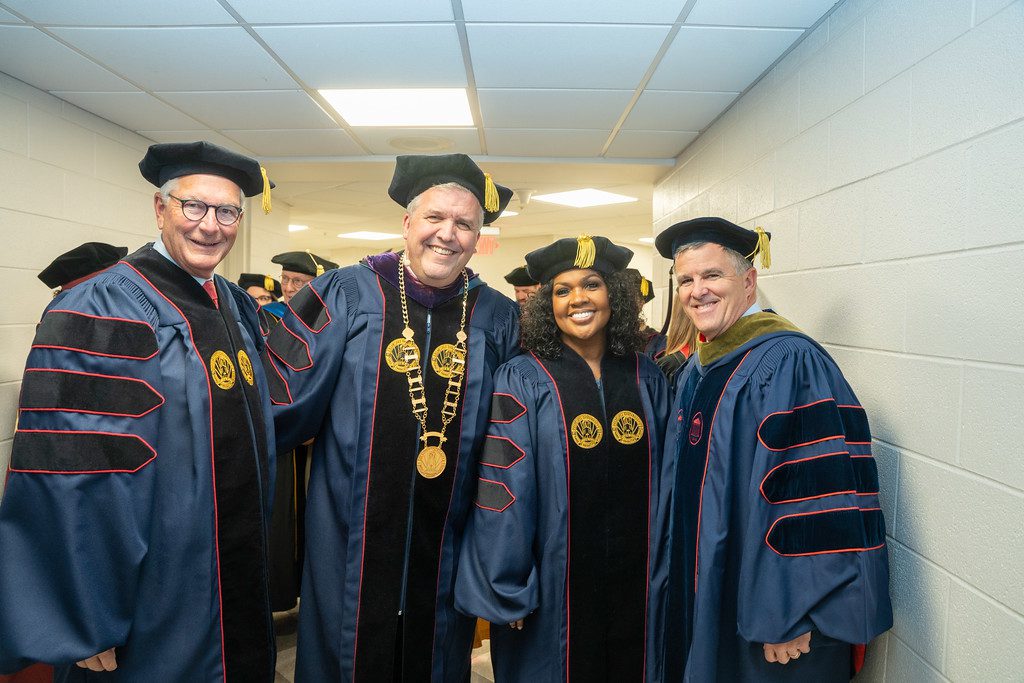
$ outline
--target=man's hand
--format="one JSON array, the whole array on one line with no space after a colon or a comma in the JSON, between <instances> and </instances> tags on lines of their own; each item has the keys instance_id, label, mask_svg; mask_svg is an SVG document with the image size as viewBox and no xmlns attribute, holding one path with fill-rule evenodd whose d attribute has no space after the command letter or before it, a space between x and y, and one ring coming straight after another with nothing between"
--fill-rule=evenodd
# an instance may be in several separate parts
<instances>
[{"instance_id":1,"label":"man's hand","mask_svg":"<svg viewBox=\"0 0 1024 683\"><path fill-rule=\"evenodd\" d=\"M797 659L802 654L810 653L810 631L788 642L779 644L764 644L763 647L766 661L771 662L777 662L784 665L792 659Z\"/></svg>"},{"instance_id":2,"label":"man's hand","mask_svg":"<svg viewBox=\"0 0 1024 683\"><path fill-rule=\"evenodd\" d=\"M108 650L76 663L79 668L86 668L93 672L114 671L117 667L115 652L113 647Z\"/></svg>"},{"instance_id":3,"label":"man's hand","mask_svg":"<svg viewBox=\"0 0 1024 683\"><path fill-rule=\"evenodd\" d=\"M515 630L522 630L524 623L524 619L520 619L509 623L509 627Z\"/></svg>"}]
</instances>

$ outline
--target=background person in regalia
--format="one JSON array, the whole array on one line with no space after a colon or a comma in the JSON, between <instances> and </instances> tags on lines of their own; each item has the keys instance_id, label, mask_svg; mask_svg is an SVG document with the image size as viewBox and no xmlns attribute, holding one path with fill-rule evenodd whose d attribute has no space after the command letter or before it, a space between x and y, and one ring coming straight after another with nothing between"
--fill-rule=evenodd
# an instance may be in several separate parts
<instances>
[{"instance_id":1,"label":"background person in regalia","mask_svg":"<svg viewBox=\"0 0 1024 683\"><path fill-rule=\"evenodd\" d=\"M460 610L493 622L491 650L496 682L660 680L660 638L665 575L660 467L667 408L667 382L653 361L643 354L635 283L622 272L633 253L602 237L579 236L554 242L525 256L531 276L543 285L529 301L521 323L524 354L501 366L496 376L490 424L480 460L477 498L459 565L455 604Z\"/></svg>"}]
</instances>

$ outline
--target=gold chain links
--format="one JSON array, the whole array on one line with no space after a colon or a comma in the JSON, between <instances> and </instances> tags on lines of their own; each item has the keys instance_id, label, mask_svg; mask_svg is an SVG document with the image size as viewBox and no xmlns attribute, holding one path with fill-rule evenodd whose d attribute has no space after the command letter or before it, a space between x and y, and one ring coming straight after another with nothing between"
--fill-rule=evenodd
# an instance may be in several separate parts
<instances>
[{"instance_id":1,"label":"gold chain links","mask_svg":"<svg viewBox=\"0 0 1024 683\"><path fill-rule=\"evenodd\" d=\"M442 424L440 432L428 432L427 427L428 408L423 381L418 347L413 341L414 333L409 323L405 281L405 254L400 259L398 279L404 327L402 335L406 341L403 350L412 413L421 426L422 433L420 440L424 442L424 447L417 459L417 468L421 475L431 480L443 472L446 460L441 447L446 440L445 431L457 413L465 364L468 337L465 331L469 284L468 272L462 271L464 281L460 328L457 334L451 361L451 367L441 411ZM431 446L427 443L428 435L440 438L437 446Z\"/></svg>"}]
</instances>

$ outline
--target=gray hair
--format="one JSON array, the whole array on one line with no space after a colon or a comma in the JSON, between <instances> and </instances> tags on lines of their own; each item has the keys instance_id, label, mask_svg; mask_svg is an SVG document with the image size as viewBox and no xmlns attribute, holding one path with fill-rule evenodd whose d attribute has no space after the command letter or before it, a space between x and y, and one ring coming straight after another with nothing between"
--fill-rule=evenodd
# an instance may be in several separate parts
<instances>
[{"instance_id":1,"label":"gray hair","mask_svg":"<svg viewBox=\"0 0 1024 683\"><path fill-rule=\"evenodd\" d=\"M718 244L724 251L734 270L736 275L743 275L754 266L745 256L732 249L716 243L705 241L697 242L688 243L678 248L673 255L673 259L680 254L692 250L698 249L709 244Z\"/></svg>"},{"instance_id":2,"label":"gray hair","mask_svg":"<svg viewBox=\"0 0 1024 683\"><path fill-rule=\"evenodd\" d=\"M164 202L166 203L172 193L177 193L177 190L180 183L180 177L176 177L168 180L159 188L159 192ZM239 187L239 201L238 206L245 208L244 200L245 200L244 192Z\"/></svg>"},{"instance_id":3,"label":"gray hair","mask_svg":"<svg viewBox=\"0 0 1024 683\"><path fill-rule=\"evenodd\" d=\"M468 193L476 199L476 196L469 189L458 183L454 182L448 182L436 185L426 189L433 189L439 188L447 190L459 190ZM408 204L406 209L409 214L413 214L418 207L422 196L425 190L415 196ZM478 224L477 229L483 226L484 212L483 207L479 205Z\"/></svg>"}]
</instances>

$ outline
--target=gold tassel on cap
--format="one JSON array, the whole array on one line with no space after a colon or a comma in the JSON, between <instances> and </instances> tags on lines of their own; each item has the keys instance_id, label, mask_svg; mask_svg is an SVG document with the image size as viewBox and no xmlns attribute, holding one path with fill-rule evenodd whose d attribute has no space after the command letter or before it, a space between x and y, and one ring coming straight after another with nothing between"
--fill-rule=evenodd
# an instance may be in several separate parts
<instances>
[{"instance_id":1,"label":"gold tassel on cap","mask_svg":"<svg viewBox=\"0 0 1024 683\"><path fill-rule=\"evenodd\" d=\"M484 173L485 180L484 197L484 209L489 212L497 211L499 207L499 196L494 181L489 173Z\"/></svg>"},{"instance_id":2,"label":"gold tassel on cap","mask_svg":"<svg viewBox=\"0 0 1024 683\"><path fill-rule=\"evenodd\" d=\"M260 169L263 181L262 204L262 208L265 214L270 214L272 205L270 182L265 168L261 166Z\"/></svg>"},{"instance_id":3,"label":"gold tassel on cap","mask_svg":"<svg viewBox=\"0 0 1024 683\"><path fill-rule=\"evenodd\" d=\"M650 290L649 286L649 282L645 278L641 277L640 290L642 296L646 298L649 294Z\"/></svg>"},{"instance_id":4,"label":"gold tassel on cap","mask_svg":"<svg viewBox=\"0 0 1024 683\"><path fill-rule=\"evenodd\" d=\"M316 276L322 275L325 271L324 267L319 263L317 261L315 257L311 253L307 248L306 252L315 266L316 272Z\"/></svg>"},{"instance_id":5,"label":"gold tassel on cap","mask_svg":"<svg viewBox=\"0 0 1024 683\"><path fill-rule=\"evenodd\" d=\"M275 288L273 279L268 275L264 275L264 288L269 292L273 292Z\"/></svg>"},{"instance_id":6,"label":"gold tassel on cap","mask_svg":"<svg viewBox=\"0 0 1024 683\"><path fill-rule=\"evenodd\" d=\"M596 248L590 235L586 234L580 234L577 239L578 242L576 256L574 262L574 266L580 268L589 268L594 264L596 257Z\"/></svg>"},{"instance_id":7,"label":"gold tassel on cap","mask_svg":"<svg viewBox=\"0 0 1024 683\"><path fill-rule=\"evenodd\" d=\"M753 262L756 255L761 254L761 267L767 269L771 267L771 248L768 244L768 233L760 226L754 228L754 231L758 233L758 243L750 254L745 256Z\"/></svg>"}]
</instances>

